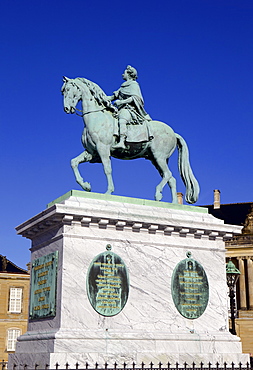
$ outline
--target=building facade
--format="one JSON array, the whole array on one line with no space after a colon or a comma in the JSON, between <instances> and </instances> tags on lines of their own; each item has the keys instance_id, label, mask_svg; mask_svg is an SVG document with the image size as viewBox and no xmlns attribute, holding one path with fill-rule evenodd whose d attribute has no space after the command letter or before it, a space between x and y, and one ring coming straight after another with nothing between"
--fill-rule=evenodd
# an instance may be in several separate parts
<instances>
[{"instance_id":1,"label":"building facade","mask_svg":"<svg viewBox=\"0 0 253 370\"><path fill-rule=\"evenodd\" d=\"M236 327L236 333L241 338L243 353L253 353L253 202L228 204L220 204L220 192L216 189L214 192L214 204L209 206L208 205L209 212L218 218L223 219L225 223L242 226L242 234L234 237L226 242L226 253L227 263L230 258L238 270L239 268L240 274L236 288L236 306L237 310Z\"/></svg>"},{"instance_id":2,"label":"building facade","mask_svg":"<svg viewBox=\"0 0 253 370\"><path fill-rule=\"evenodd\" d=\"M16 338L27 331L28 313L29 290L30 282L30 276L29 272L18 267L4 256L0 255L0 361L8 361L8 354L15 352Z\"/></svg>"}]
</instances>

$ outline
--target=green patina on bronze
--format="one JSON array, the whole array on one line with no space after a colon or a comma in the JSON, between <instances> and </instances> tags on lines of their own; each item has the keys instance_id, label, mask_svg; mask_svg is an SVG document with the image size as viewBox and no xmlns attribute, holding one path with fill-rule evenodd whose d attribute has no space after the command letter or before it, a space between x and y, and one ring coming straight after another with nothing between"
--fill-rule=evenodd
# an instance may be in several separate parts
<instances>
[{"instance_id":1,"label":"green patina on bronze","mask_svg":"<svg viewBox=\"0 0 253 370\"><path fill-rule=\"evenodd\" d=\"M100 254L94 258L89 267L86 280L88 297L91 304L95 311L104 316L113 316L121 312L127 302L129 290L129 281L128 272L124 262L120 257L111 251L111 246L107 245L107 251Z\"/></svg>"},{"instance_id":2,"label":"green patina on bronze","mask_svg":"<svg viewBox=\"0 0 253 370\"><path fill-rule=\"evenodd\" d=\"M161 175L161 179L155 189L155 200L160 201L163 196L163 188L167 183L171 189L172 203L178 204L176 181L168 167L168 161L173 152L178 148L178 166L180 175L186 187L185 200L191 204L197 201L199 193L199 185L192 171L189 158L189 152L187 144L182 136L174 132L172 128L166 124L157 120L152 120L144 108L144 102L140 87L137 81L137 70L129 64L122 75L124 81L118 90L114 91L111 96L107 96L103 90L95 83L85 78L80 77L73 79L64 76L64 83L61 90L64 98L64 111L68 114L76 112L78 102L82 103L81 115L84 125L82 136L82 143L85 150L70 161L77 183L86 191L91 191L91 184L83 178L79 170L79 165L86 162L95 163L102 163L107 181L107 187L106 194L112 194L114 190L114 183L112 174L111 157L126 160L141 158L149 159Z\"/></svg>"},{"instance_id":3,"label":"green patina on bronze","mask_svg":"<svg viewBox=\"0 0 253 370\"><path fill-rule=\"evenodd\" d=\"M30 319L39 319L43 318L52 317L56 315L56 291L57 275L58 255L58 251L46 255L36 259L32 262L31 279L30 305L29 316Z\"/></svg>"},{"instance_id":4,"label":"green patina on bronze","mask_svg":"<svg viewBox=\"0 0 253 370\"><path fill-rule=\"evenodd\" d=\"M176 267L173 272L172 279L172 295L174 303L177 309L181 315L189 319L196 319L201 316L204 312L207 306L209 298L209 287L207 277L205 272L203 268L200 263L191 258L191 254L189 251L187 254L187 258L180 262Z\"/></svg>"},{"instance_id":5,"label":"green patina on bronze","mask_svg":"<svg viewBox=\"0 0 253 370\"><path fill-rule=\"evenodd\" d=\"M105 201L109 201L122 203L135 204L145 206L157 207L171 209L181 210L193 212L204 213L208 214L208 208L178 204L174 204L165 202L158 202L151 200L121 196L111 195L108 194L92 193L76 190L71 190L58 198L47 204L47 208L64 201L72 196L75 197L91 199L96 199Z\"/></svg>"}]
</instances>

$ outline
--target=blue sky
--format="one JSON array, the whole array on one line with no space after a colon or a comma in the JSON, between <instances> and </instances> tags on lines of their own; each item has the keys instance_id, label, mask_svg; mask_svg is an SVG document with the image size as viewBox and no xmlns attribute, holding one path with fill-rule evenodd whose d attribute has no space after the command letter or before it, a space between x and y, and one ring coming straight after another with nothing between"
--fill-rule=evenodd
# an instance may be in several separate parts
<instances>
[{"instance_id":1,"label":"blue sky","mask_svg":"<svg viewBox=\"0 0 253 370\"><path fill-rule=\"evenodd\" d=\"M0 91L1 159L1 219L0 252L19 266L24 267L29 260L30 241L16 235L15 227L45 209L47 203L73 189L81 190L75 181L69 161L83 151L80 139L83 127L82 119L74 115L64 114L61 94L62 76L74 77L85 77L99 84L108 95L118 88L122 82L121 75L127 64L132 64L137 70L147 112L155 119L166 122L187 141L193 170L200 184L201 192L197 205L213 203L213 189L220 189L222 203L229 203L253 201L252 141L253 135L253 2L244 0L207 0L147 1L139 0L123 2L115 1L57 0L25 1L2 0L0 8L1 87ZM152 164L145 160L125 161L113 160L113 175L115 183L115 195L153 199L155 186L161 179ZM80 169L86 181L91 182L93 191L103 193L106 189L106 183L101 164L82 164ZM185 189L177 169L177 151L170 160L170 167L178 182L178 190L184 193ZM170 201L170 190L165 188L163 201Z\"/></svg>"}]
</instances>

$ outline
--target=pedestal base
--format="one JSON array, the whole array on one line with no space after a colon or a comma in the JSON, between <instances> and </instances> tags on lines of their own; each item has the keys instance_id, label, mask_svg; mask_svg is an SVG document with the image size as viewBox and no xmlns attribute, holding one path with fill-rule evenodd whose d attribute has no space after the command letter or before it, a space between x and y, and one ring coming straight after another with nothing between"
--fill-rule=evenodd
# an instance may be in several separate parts
<instances>
[{"instance_id":1,"label":"pedestal base","mask_svg":"<svg viewBox=\"0 0 253 370\"><path fill-rule=\"evenodd\" d=\"M53 369L57 362L62 368L66 362L73 368L77 362L84 367L87 361L91 366L108 362L112 367L115 362L121 367L125 363L147 364L170 363L174 366L177 361L181 365L194 362L198 367L202 361L206 366L210 361L215 367L217 362L231 364L245 363L249 360L248 355L242 355L240 339L230 334L228 328L227 290L225 268L225 246L224 239L240 232L240 227L228 225L208 214L205 208L170 204L166 203L72 191L67 195L52 203L45 211L16 228L20 234L32 239L32 261L56 251L59 256L57 282L56 315L54 317L29 320L28 331L18 339L16 353L9 356L9 368L17 364L17 370L26 365L28 369L43 368L47 365ZM123 259L129 274L129 296L126 304L120 313L110 317L99 314L90 303L86 287L86 278L92 259L106 250L106 244L112 245L112 251ZM194 319L189 319L180 314L173 301L171 288L173 272L178 263L185 259L189 250L193 257L205 270L209 286L209 297L207 306L202 315Z\"/></svg>"}]
</instances>

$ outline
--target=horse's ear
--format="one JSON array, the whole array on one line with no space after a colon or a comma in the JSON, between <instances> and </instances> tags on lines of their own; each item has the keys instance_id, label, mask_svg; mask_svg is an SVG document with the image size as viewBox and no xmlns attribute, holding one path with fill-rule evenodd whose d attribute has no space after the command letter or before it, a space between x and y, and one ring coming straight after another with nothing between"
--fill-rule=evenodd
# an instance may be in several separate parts
<instances>
[{"instance_id":1,"label":"horse's ear","mask_svg":"<svg viewBox=\"0 0 253 370\"><path fill-rule=\"evenodd\" d=\"M66 82L70 79L68 77L64 76L63 77L63 82Z\"/></svg>"}]
</instances>

